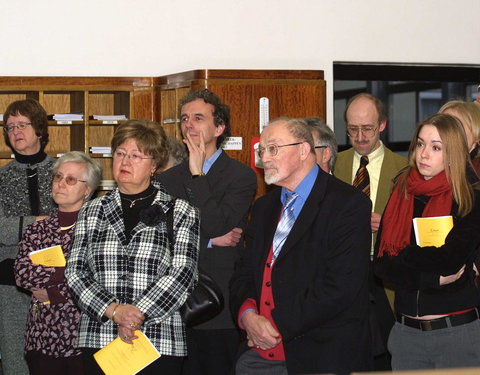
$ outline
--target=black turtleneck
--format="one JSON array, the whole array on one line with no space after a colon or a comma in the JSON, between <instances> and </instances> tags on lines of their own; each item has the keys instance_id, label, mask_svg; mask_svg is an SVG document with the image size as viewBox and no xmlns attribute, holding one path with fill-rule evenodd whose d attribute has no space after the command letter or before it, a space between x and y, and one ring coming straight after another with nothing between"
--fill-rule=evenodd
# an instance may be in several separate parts
<instances>
[{"instance_id":1,"label":"black turtleneck","mask_svg":"<svg viewBox=\"0 0 480 375\"><path fill-rule=\"evenodd\" d=\"M40 200L38 188L38 173L36 165L44 160L48 156L42 149L38 153L31 155L23 155L18 153L14 151L15 158L17 162L28 165L26 172L30 203L31 213L32 216L38 216L40 211Z\"/></svg>"},{"instance_id":2,"label":"black turtleneck","mask_svg":"<svg viewBox=\"0 0 480 375\"><path fill-rule=\"evenodd\" d=\"M151 205L153 201L158 190L151 184L147 189L140 193L131 195L122 193L120 192L125 230L125 234L129 242L131 238L131 232L134 227L138 224L140 216L140 212Z\"/></svg>"}]
</instances>

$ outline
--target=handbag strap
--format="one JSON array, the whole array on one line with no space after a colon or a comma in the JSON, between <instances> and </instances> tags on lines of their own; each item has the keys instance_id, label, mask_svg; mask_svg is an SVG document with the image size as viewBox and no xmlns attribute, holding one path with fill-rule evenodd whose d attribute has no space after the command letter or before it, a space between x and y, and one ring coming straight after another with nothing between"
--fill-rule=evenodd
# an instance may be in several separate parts
<instances>
[{"instance_id":1,"label":"handbag strap","mask_svg":"<svg viewBox=\"0 0 480 375\"><path fill-rule=\"evenodd\" d=\"M173 222L174 209L176 198L171 201L173 203L170 207L166 213L167 238L168 236L170 250L173 256L174 241Z\"/></svg>"}]
</instances>

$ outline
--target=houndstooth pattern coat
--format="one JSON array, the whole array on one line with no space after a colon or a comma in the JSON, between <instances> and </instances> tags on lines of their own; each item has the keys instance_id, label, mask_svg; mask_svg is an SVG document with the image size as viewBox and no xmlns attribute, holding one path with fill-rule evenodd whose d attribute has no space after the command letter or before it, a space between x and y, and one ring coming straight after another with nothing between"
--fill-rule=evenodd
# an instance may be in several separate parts
<instances>
[{"instance_id":1,"label":"houndstooth pattern coat","mask_svg":"<svg viewBox=\"0 0 480 375\"><path fill-rule=\"evenodd\" d=\"M131 241L126 240L120 195L117 189L104 196L85 204L79 214L74 235L74 240L66 271L67 282L82 312L78 343L78 347L101 348L117 337L117 325L103 316L104 312L112 302L136 305L145 315L145 320L141 329L152 342L161 354L173 356L187 356L185 328L178 310L185 301L197 278L197 265L199 249L199 211L189 203L180 199L175 200L173 225L174 229L174 244L173 253L169 247L167 231L164 215L173 204L172 198L159 183L153 182L154 186L159 189L147 215L144 216L131 232Z\"/></svg>"}]
</instances>

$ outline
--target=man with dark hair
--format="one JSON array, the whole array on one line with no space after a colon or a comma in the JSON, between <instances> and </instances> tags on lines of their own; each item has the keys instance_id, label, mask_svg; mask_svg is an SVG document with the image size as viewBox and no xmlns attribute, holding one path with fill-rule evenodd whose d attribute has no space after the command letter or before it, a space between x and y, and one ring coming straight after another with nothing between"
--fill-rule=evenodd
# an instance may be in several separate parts
<instances>
[{"instance_id":1,"label":"man with dark hair","mask_svg":"<svg viewBox=\"0 0 480 375\"><path fill-rule=\"evenodd\" d=\"M334 132L318 117L309 117L304 119L304 120L311 131L314 142L314 145L317 163L326 173L331 173L337 156L337 141Z\"/></svg>"},{"instance_id":2,"label":"man with dark hair","mask_svg":"<svg viewBox=\"0 0 480 375\"><path fill-rule=\"evenodd\" d=\"M383 103L373 95L366 93L362 93L353 97L348 101L344 115L348 135L353 147L338 154L333 173L338 178L347 183L354 185L370 197L372 204L371 222L372 244L371 256L373 256L373 248L382 215L393 188L393 179L407 164L407 160L403 157L396 154L383 145L380 139L380 133L385 130L387 123L387 117ZM386 345L389 332L394 322L394 318L392 309L393 301L393 292L391 288L384 289L383 282L371 274L371 291L374 315L372 315L373 328L375 332L375 338L379 332L382 340L376 342L376 353L375 370L390 370L390 363ZM386 291L390 297L388 301Z\"/></svg>"},{"instance_id":3,"label":"man with dark hair","mask_svg":"<svg viewBox=\"0 0 480 375\"><path fill-rule=\"evenodd\" d=\"M321 170L316 163L311 132L301 119L277 119L265 127L261 135L258 155L263 164L266 183L278 186L255 202L246 234L247 245L236 265L235 272L230 284L233 314L237 314L240 327L246 330L249 348L241 354L236 366L236 375L271 375L335 373L343 374L371 369L371 345L368 318L368 272L370 241L369 224L371 204L368 198L357 190Z\"/></svg>"},{"instance_id":4,"label":"man with dark hair","mask_svg":"<svg viewBox=\"0 0 480 375\"><path fill-rule=\"evenodd\" d=\"M220 147L226 136L230 135L230 111L228 106L222 103L218 96L208 90L191 91L181 101L181 129L189 154L188 160L160 174L158 178L172 195L186 199L201 210L201 230L199 267L216 281L222 289L226 303L224 310L212 320L187 331L188 357L184 374L226 375L231 371L238 346L239 336L228 308L228 282L233 273L233 267L246 217L256 189L256 177L254 171L241 163L230 158Z\"/></svg>"}]
</instances>

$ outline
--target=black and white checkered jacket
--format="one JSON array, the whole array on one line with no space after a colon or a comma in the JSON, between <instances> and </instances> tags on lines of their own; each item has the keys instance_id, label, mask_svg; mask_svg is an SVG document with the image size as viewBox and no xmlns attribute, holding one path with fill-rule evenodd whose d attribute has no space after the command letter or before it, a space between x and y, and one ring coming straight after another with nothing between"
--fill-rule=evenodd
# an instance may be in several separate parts
<instances>
[{"instance_id":1,"label":"black and white checkered jacket","mask_svg":"<svg viewBox=\"0 0 480 375\"><path fill-rule=\"evenodd\" d=\"M131 232L131 239L128 243L124 231L120 195L117 189L104 196L85 204L80 213L76 225L71 253L66 270L67 281L82 312L78 343L79 347L101 348L117 337L117 325L102 315L112 302L135 305L145 314L146 318L141 329L152 342L161 354L173 356L185 356L187 352L185 338L185 328L178 310L186 300L188 292L193 288L197 277L197 264L199 252L199 234L200 222L198 209L180 198L175 201L173 220L174 234L174 244L173 253L169 247L166 224L164 215L154 215L160 208L165 214L173 203L172 198L159 183L153 182L159 190L149 210L151 213L149 219L142 219Z\"/></svg>"}]
</instances>

